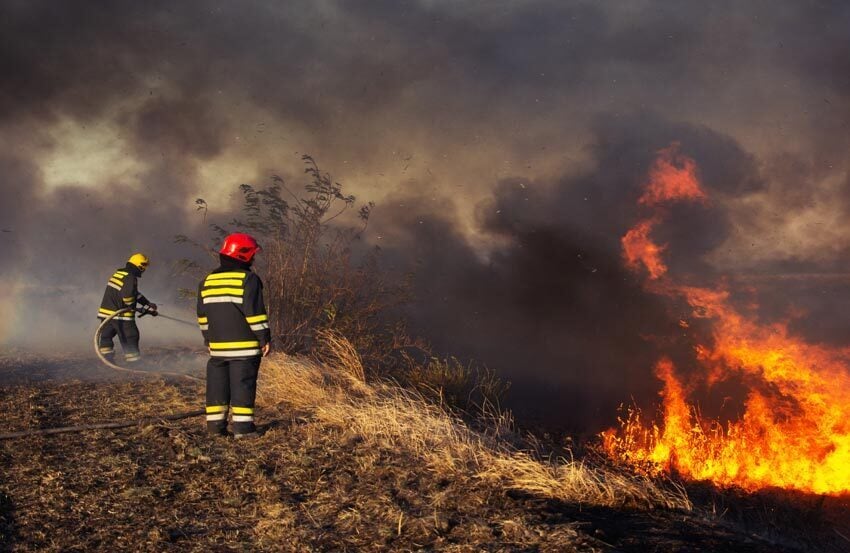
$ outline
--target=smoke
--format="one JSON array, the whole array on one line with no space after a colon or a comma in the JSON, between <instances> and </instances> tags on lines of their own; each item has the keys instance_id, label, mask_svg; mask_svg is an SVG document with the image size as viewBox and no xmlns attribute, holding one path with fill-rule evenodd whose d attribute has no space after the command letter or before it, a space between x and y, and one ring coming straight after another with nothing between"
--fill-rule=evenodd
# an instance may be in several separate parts
<instances>
[{"instance_id":1,"label":"smoke","mask_svg":"<svg viewBox=\"0 0 850 553\"><path fill-rule=\"evenodd\" d=\"M66 348L87 342L106 277L135 250L150 254L154 263L141 282L142 291L174 314L182 307L171 265L192 252L172 242L175 234L207 236L205 214L194 211L194 198L205 197L214 215L226 220L235 185L294 171L301 152L310 152L358 197L378 202L366 241L381 245L392 266L417 270L417 302L411 313L417 327L441 349L478 358L514 381L515 394L563 423L592 429L630 397L651 398L657 388L651 372L657 340L675 333L677 314L644 293L635 277L622 269L618 239L641 215L635 205L655 153L674 142L698 164L699 177L712 196L709 205L677 205L657 232L671 270L699 282L728 277L746 302L747 288L757 286L763 318L797 317L791 327L811 339L841 343L849 321L840 301L847 291L850 190L847 155L850 139L850 6L838 0L813 2L614 3L542 0L524 3L373 0L364 2L163 2L60 3L44 1L4 1L0 16L0 342ZM161 329L163 343L199 340L157 321L144 336Z\"/></svg>"},{"instance_id":2,"label":"smoke","mask_svg":"<svg viewBox=\"0 0 850 553\"><path fill-rule=\"evenodd\" d=\"M701 180L716 204L676 206L658 233L667 245L671 270L689 276L693 282L717 280L718 274L704 258L728 238L731 222L720 201L751 196L763 188L755 162L732 139L700 127L671 122L646 114L613 121L603 116L596 125L590 149L592 161L584 171L551 181L504 180L494 185L492 197L477 206L480 232L492 238L493 245L483 258L453 224L455 214L447 209L435 215L426 198L408 198L403 204L419 208L394 220L378 219L378 232L399 249L385 251L388 258L417 273L416 294L420 300L411 314L416 328L439 348L486 362L515 383L522 399L515 407L548 422L587 428L613 420L619 403L633 399L646 404L657 388L649 370L662 351L668 354L671 348L680 358L692 360L691 344L672 343L667 337L681 336L680 316L661 300L643 291L642 277L626 270L622 261L620 239L641 215L636 205L658 152L676 138L682 154L700 161Z\"/></svg>"}]
</instances>

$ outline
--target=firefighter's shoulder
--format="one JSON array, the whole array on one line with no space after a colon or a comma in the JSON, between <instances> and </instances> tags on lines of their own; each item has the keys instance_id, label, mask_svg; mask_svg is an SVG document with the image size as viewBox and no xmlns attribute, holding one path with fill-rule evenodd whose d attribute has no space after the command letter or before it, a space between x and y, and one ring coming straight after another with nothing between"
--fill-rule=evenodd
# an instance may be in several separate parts
<instances>
[{"instance_id":1,"label":"firefighter's shoulder","mask_svg":"<svg viewBox=\"0 0 850 553\"><path fill-rule=\"evenodd\" d=\"M255 293L263 289L263 283L259 275L249 270L245 279L245 288L254 292Z\"/></svg>"},{"instance_id":2,"label":"firefighter's shoulder","mask_svg":"<svg viewBox=\"0 0 850 553\"><path fill-rule=\"evenodd\" d=\"M227 279L236 279L245 281L246 277L255 274L250 271L239 268L229 268L225 269L217 269L209 273L204 277L204 281Z\"/></svg>"},{"instance_id":3,"label":"firefighter's shoulder","mask_svg":"<svg viewBox=\"0 0 850 553\"><path fill-rule=\"evenodd\" d=\"M242 303L242 299L244 295L249 273L246 271L238 269L225 269L227 270L214 271L208 274L201 283L200 290L200 295L204 304L225 302L236 303Z\"/></svg>"}]
</instances>

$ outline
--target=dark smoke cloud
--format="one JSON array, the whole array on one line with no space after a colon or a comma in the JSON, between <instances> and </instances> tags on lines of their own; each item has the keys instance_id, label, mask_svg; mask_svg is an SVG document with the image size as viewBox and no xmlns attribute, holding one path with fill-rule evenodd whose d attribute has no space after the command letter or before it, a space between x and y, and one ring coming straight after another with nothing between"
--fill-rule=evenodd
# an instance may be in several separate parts
<instances>
[{"instance_id":1,"label":"dark smoke cloud","mask_svg":"<svg viewBox=\"0 0 850 553\"><path fill-rule=\"evenodd\" d=\"M209 159L222 152L224 139L229 130L226 123L217 116L213 106L203 100L194 100L184 97L177 100L155 99L145 103L128 121L128 127L132 129L134 142L139 151L146 157L162 156L167 152L179 152L184 156L201 160Z\"/></svg>"},{"instance_id":2,"label":"dark smoke cloud","mask_svg":"<svg viewBox=\"0 0 850 553\"><path fill-rule=\"evenodd\" d=\"M675 333L675 311L642 292L638 278L622 269L618 239L642 215L635 205L655 153L675 141L697 162L701 180L712 195L710 206L678 205L656 236L668 246L670 270L702 283L732 272L741 283L760 279L765 320L807 310L813 317L793 327L808 337L839 343L848 325L840 299L849 293L847 281L823 275L846 272L850 231L850 163L850 5L843 1L670 3L647 0L624 3L542 0L524 3L372 0L360 2L64 2L12 0L0 6L0 226L0 263L0 280L16 284L14 299L0 295L0 307L15 312L14 336L41 343L80 343L107 274L136 249L150 251L156 264L143 280L143 290L178 307L168 265L191 252L171 243L173 234L206 235L202 215L191 210L198 195L223 212L236 183L297 170L298 152L309 152L361 197L379 200L369 240L381 243L395 266L417 269L420 302L412 313L420 328L445 350L476 357L512 378L519 393L579 426L594 427L621 400L652 395L656 385L649 372L661 338ZM105 150L113 140L120 153L91 157L89 171L72 171L66 159L94 135ZM64 154L58 169L50 166L57 152Z\"/></svg>"},{"instance_id":3,"label":"dark smoke cloud","mask_svg":"<svg viewBox=\"0 0 850 553\"><path fill-rule=\"evenodd\" d=\"M510 179L496 184L492 197L478 208L481 232L499 237L486 259L476 254L466 237L455 231L450 211L435 217L430 211L407 213L389 225L379 218L378 231L402 250L387 253L395 261L415 260L418 304L412 315L418 329L441 349L472 357L494 368L518 384L518 408L551 423L567 421L576 428L595 429L614 422L618 403L632 399L646 405L658 389L650 370L662 353L693 364L692 343L667 339L683 335L678 323L688 310L676 311L667 300L644 293L641 276L625 269L620 256L620 239L641 215L636 204L658 151L679 139L681 153L700 161L702 183L712 196L739 197L755 193L762 188L753 159L731 139L701 127L670 123L658 117L646 115L616 121L600 120L592 147L593 163L587 171L550 182ZM703 256L725 241L730 223L719 205L674 207L657 238L670 246L671 271L696 283L717 281ZM405 205L428 206L426 199L407 198Z\"/></svg>"}]
</instances>

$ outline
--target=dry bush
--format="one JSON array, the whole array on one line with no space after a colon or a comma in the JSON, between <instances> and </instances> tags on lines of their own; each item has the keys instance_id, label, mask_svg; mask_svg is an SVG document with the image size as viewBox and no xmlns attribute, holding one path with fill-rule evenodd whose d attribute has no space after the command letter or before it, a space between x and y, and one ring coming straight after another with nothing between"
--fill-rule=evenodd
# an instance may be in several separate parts
<instances>
[{"instance_id":1,"label":"dry bush","mask_svg":"<svg viewBox=\"0 0 850 553\"><path fill-rule=\"evenodd\" d=\"M305 155L303 159L308 180L298 188L291 188L280 176L273 176L269 186L240 185L241 215L227 225L211 224L213 245L207 246L186 236L176 236L176 242L191 244L217 261L216 249L225 235L234 231L249 232L257 237L264 250L257 260L257 271L263 278L272 334L276 349L291 354L308 354L322 362L354 368L359 365L357 377L365 382L367 366L370 376L392 380L462 411L476 412L485 404L498 405L508 386L491 371L451 358L442 358L432 353L422 340L409 336L401 309L410 299L410 275L391 274L381 268L378 249L367 249L360 237L369 223L374 205L370 202L356 210L356 225L339 223L347 211L354 209L355 197L343 193L343 186L320 169L312 157ZM200 277L205 271L197 260L185 259L178 266L178 273ZM209 205L200 197L195 203L206 216ZM195 296L194 286L182 289L186 298ZM357 363L334 359L337 354L356 359Z\"/></svg>"},{"instance_id":2,"label":"dry bush","mask_svg":"<svg viewBox=\"0 0 850 553\"><path fill-rule=\"evenodd\" d=\"M483 411L488 415L492 414L494 406L496 412L500 412L499 405L509 388L509 383L499 378L492 369L479 366L473 362L464 362L454 357L441 358L432 356L425 360L416 361L406 355L404 367L390 372L391 378L403 386L413 388L433 401L455 408L467 414L477 414Z\"/></svg>"},{"instance_id":3,"label":"dry bush","mask_svg":"<svg viewBox=\"0 0 850 553\"><path fill-rule=\"evenodd\" d=\"M380 267L377 248L368 248L361 239L375 205L369 201L356 211L355 223L343 216L355 207L355 196L343 194L343 186L320 169L312 157L305 155L303 159L308 180L294 189L276 174L268 186L240 185L241 215L225 225L212 223L212 246L205 246L201 242L182 235L176 237L176 242L192 244L216 259L215 251L224 236L232 232L247 232L256 237L264 250L257 258L256 270L263 278L272 334L276 348L290 354L312 352L319 331L332 330L346 335L359 353L374 362L386 357L392 349L407 341L395 310L409 298L409 280L389 274ZM178 272L198 276L202 271L199 261L187 259L179 263ZM209 204L200 197L195 203L206 213ZM190 296L195 293L188 287L184 292Z\"/></svg>"},{"instance_id":4,"label":"dry bush","mask_svg":"<svg viewBox=\"0 0 850 553\"><path fill-rule=\"evenodd\" d=\"M691 509L690 502L682 488L568 459L545 460L531 452L521 451L499 438L500 431L484 433L473 430L460 418L416 392L385 383L367 384L360 378L359 358L340 356L341 367L282 356L274 356L264 364L259 385L261 404L282 405L299 412L307 412L319 423L343 429L379 447L391 447L417 456L428 470L445 477L462 474L473 475L481 482L521 491L540 497L603 506L663 507ZM336 335L332 341L344 340Z\"/></svg>"}]
</instances>

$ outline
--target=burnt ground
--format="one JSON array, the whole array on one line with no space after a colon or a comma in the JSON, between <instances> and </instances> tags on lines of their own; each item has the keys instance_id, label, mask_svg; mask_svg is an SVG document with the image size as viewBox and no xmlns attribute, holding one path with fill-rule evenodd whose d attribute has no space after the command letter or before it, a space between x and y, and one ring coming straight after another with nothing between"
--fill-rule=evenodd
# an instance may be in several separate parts
<instances>
[{"instance_id":1,"label":"burnt ground","mask_svg":"<svg viewBox=\"0 0 850 553\"><path fill-rule=\"evenodd\" d=\"M850 551L846 522L847 500L774 494L748 495L692 485L690 492L697 507L693 512L602 508L542 499L493 487L471 476L439 477L402 452L374 446L360 437L321 425L307 412L291 412L281 407L267 406L261 412L264 436L249 442L206 437L201 418L151 423L131 428L0 441L0 551L167 551L423 551L739 551L743 552ZM122 375L99 366L94 358L53 359L11 354L0 358L0 420L6 421L4 431L93 423L196 410L202 405L202 386L197 382ZM178 351L160 351L150 369L186 361Z\"/></svg>"}]
</instances>

